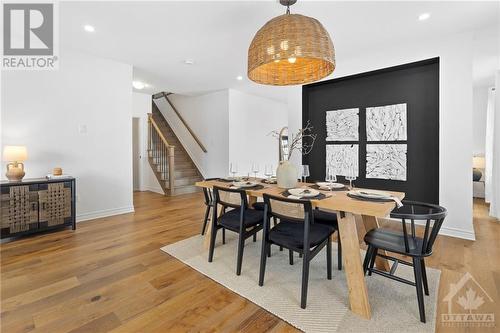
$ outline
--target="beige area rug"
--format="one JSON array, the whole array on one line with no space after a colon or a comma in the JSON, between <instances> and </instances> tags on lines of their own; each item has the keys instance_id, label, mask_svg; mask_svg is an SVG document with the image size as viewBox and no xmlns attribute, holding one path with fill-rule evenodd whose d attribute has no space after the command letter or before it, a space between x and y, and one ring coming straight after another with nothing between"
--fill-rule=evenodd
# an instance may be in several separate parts
<instances>
[{"instance_id":1,"label":"beige area rug","mask_svg":"<svg viewBox=\"0 0 500 333\"><path fill-rule=\"evenodd\" d=\"M311 262L307 305L306 309L300 309L300 303L302 260L295 253L293 266L289 265L287 250L280 252L276 246L272 247L272 257L267 259L266 274L263 287L258 287L261 241L255 243L248 239L244 251L242 271L240 276L235 275L236 263L237 235L228 231L226 245L218 244L215 249L213 263L207 262L208 251L203 249L203 236L195 236L161 248L161 250L173 256L203 274L303 331L310 332L435 332L436 302L440 270L427 268L430 296L425 296L426 324L420 322L415 288L374 274L366 278L372 313L371 321L363 319L349 311L348 292L344 271L338 271L337 266L336 244L333 244L333 273L332 280L326 280L326 253L324 248ZM396 275L413 280L413 268L399 264Z\"/></svg>"}]
</instances>

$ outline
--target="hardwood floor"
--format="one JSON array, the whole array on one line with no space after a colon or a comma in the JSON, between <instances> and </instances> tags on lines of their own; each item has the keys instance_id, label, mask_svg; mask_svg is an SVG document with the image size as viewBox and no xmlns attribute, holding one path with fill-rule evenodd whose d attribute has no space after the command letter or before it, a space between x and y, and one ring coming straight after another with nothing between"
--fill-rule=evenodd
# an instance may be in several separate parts
<instances>
[{"instance_id":1,"label":"hardwood floor","mask_svg":"<svg viewBox=\"0 0 500 333\"><path fill-rule=\"evenodd\" d=\"M202 194L198 193L174 197L166 197L148 192L134 194L136 212L112 217L79 223L76 231L67 230L23 239L1 245L1 332L174 332L193 331L296 332L294 328L257 306L209 279L159 250L163 246L199 233L203 214ZM440 236L436 242L434 254L426 264L442 270L438 302L438 315L436 328L438 332L495 332L500 330L500 223L487 217L485 204L479 200L474 202L475 213L474 224L477 240L473 242ZM441 314L447 312L447 306L443 299L449 290L450 284L458 281L465 272L470 272L493 300L484 299L481 311L496 314L496 328L468 328L442 327Z\"/></svg>"}]
</instances>

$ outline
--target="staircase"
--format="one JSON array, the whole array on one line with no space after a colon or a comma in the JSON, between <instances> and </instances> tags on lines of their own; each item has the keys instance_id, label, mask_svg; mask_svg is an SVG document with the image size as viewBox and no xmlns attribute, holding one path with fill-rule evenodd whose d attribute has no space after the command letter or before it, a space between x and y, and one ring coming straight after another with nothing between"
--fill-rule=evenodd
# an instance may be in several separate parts
<instances>
[{"instance_id":1,"label":"staircase","mask_svg":"<svg viewBox=\"0 0 500 333\"><path fill-rule=\"evenodd\" d=\"M149 116L148 133L148 159L151 167L162 188L167 196L171 196L189 193L193 193L199 190L194 183L203 179L202 175L161 113L153 101L152 103L152 112Z\"/></svg>"}]
</instances>

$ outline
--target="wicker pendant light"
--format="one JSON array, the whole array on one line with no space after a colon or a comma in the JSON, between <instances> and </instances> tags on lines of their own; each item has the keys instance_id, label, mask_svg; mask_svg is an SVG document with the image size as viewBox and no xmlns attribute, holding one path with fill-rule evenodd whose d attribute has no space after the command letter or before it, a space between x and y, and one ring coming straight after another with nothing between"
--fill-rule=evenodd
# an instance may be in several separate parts
<instances>
[{"instance_id":1,"label":"wicker pendant light","mask_svg":"<svg viewBox=\"0 0 500 333\"><path fill-rule=\"evenodd\" d=\"M328 33L319 21L313 18L297 14L290 14L289 6L294 4L297 0L280 0L281 4L287 7L286 14L273 18L269 21L257 32L252 41L248 53L248 77L256 83L281 86L303 84L319 80L331 74L335 68L335 54L333 44Z\"/></svg>"}]
</instances>

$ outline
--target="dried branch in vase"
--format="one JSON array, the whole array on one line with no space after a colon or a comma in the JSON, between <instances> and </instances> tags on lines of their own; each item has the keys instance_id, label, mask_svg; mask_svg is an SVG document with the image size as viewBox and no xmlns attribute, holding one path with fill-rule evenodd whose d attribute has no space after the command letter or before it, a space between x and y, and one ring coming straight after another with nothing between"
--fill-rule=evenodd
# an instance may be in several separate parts
<instances>
[{"instance_id":1,"label":"dried branch in vase","mask_svg":"<svg viewBox=\"0 0 500 333\"><path fill-rule=\"evenodd\" d=\"M288 160L290 159L294 151L300 151L302 155L308 155L312 151L317 135L313 133L313 127L308 120L305 127L301 129L295 134L291 134L291 140L288 145ZM280 138L280 131L276 130L268 133L279 140Z\"/></svg>"}]
</instances>

